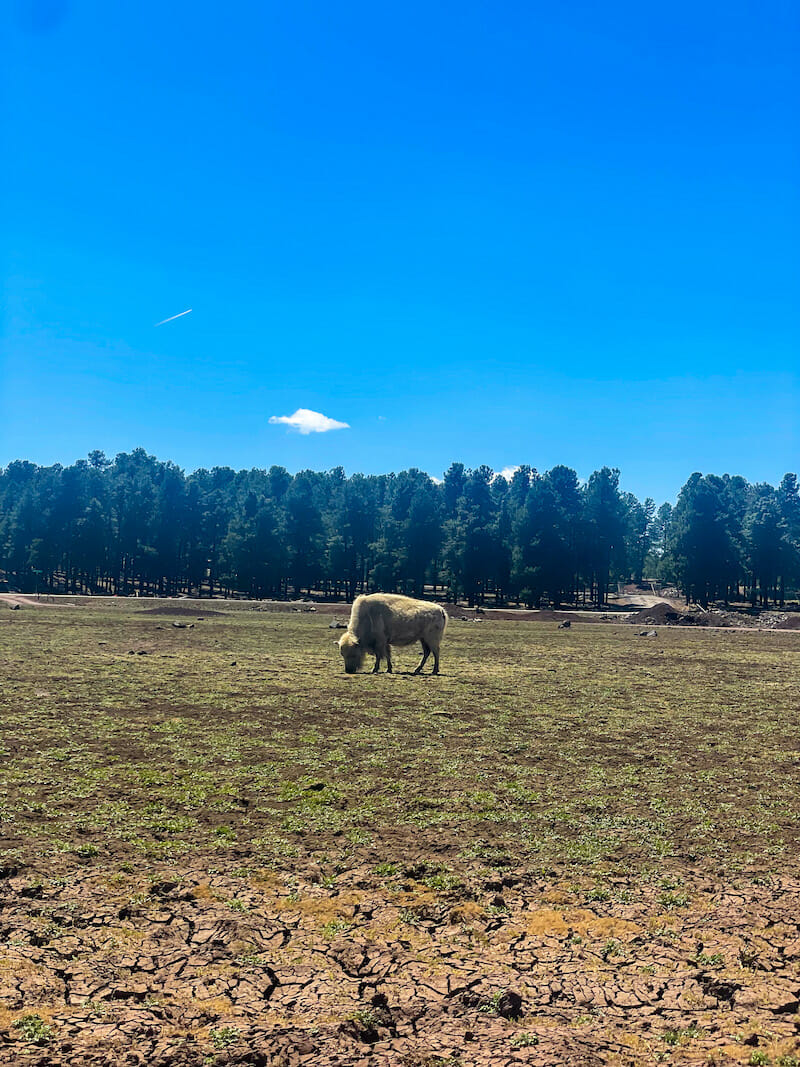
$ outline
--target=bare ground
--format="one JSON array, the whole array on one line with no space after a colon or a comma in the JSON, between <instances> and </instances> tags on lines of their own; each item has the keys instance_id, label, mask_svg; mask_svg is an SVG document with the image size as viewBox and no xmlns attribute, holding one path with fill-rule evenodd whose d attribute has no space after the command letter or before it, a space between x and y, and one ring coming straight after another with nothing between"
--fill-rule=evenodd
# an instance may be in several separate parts
<instances>
[{"instance_id":1,"label":"bare ground","mask_svg":"<svg viewBox=\"0 0 800 1067\"><path fill-rule=\"evenodd\" d=\"M441 679L344 678L331 672L327 619L299 617L285 630L259 618L198 617L196 630L175 629L142 603L133 617L103 616L89 628L79 612L14 612L3 634L6 649L20 648L4 705L3 756L16 771L0 831L0 1064L201 1067L228 1064L420 1067L503 1065L769 1064L795 1067L800 1060L800 886L796 863L797 821L782 801L800 763L796 724L787 714L795 688L796 635L669 632L652 644L606 627L558 632L553 621L539 627L453 625ZM567 854L571 835L590 829L601 837L599 849L559 863L520 848L527 808L541 848ZM354 817L359 790L377 789L383 802L402 778L406 800L362 831ZM192 801L190 771L166 780L195 749L219 787ZM252 750L265 763L286 751L288 785L254 786ZM153 805L152 839L125 833L124 821ZM714 671L716 682L700 710L669 728ZM515 802L496 803L510 774L528 785ZM733 864L724 843L751 834L748 857ZM401 716L406 724L385 743L373 726ZM764 677L745 702L736 696L757 669ZM44 821L48 814L73 835L65 842ZM485 807L481 821L464 820L470 803ZM660 861L651 839L672 835ZM175 829L183 813L199 821L191 831ZM423 759L412 757L416 743L431 745ZM169 703L147 699L159 684ZM414 730L409 751L401 751L405 729ZM663 802L665 823L650 826ZM447 759L470 777L453 777ZM515 662L530 664L522 683ZM341 795L326 785L338 773ZM718 706L729 721L710 722ZM598 784L574 788L594 773Z\"/></svg>"},{"instance_id":2,"label":"bare ground","mask_svg":"<svg viewBox=\"0 0 800 1067\"><path fill-rule=\"evenodd\" d=\"M332 888L314 863L244 883L213 867L213 858L176 870L152 870L147 890L123 897L92 864L68 872L67 885L8 871L2 883L4 951L0 981L0 1062L41 1064L271 1064L639 1064L677 1053L672 1062L744 1063L756 1047L772 1057L799 1053L800 882L789 877L734 886L706 875L678 872L682 893L692 905L670 903L660 882L629 903L623 882L612 886L609 900L598 900L551 872L538 876L528 868L503 872L442 897L425 886L426 864L408 863L388 892L370 859L357 857ZM44 1049L23 1045L9 1021L23 1010L37 1011L58 1037ZM396 840L397 849L419 850L418 840Z\"/></svg>"}]
</instances>

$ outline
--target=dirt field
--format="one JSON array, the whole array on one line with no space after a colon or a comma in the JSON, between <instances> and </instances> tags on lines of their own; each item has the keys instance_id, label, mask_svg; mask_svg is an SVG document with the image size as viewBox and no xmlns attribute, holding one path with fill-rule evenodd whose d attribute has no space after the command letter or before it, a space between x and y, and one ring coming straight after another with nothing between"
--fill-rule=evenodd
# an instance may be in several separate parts
<instances>
[{"instance_id":1,"label":"dirt field","mask_svg":"<svg viewBox=\"0 0 800 1067\"><path fill-rule=\"evenodd\" d=\"M344 675L327 612L263 612L214 604L140 602L0 605L2 795L0 808L0 1064L41 1065L381 1064L414 1067L522 1064L800 1064L800 825L797 796L800 783L800 634L663 628L648 638L629 625L486 620L452 621L443 644L441 677L411 677L417 651L397 650L395 676Z\"/></svg>"}]
</instances>

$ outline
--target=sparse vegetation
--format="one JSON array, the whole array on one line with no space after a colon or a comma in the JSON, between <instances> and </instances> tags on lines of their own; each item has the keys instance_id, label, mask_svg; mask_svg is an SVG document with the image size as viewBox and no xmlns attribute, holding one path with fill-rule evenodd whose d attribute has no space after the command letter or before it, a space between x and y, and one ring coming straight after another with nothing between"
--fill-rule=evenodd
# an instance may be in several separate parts
<instances>
[{"instance_id":1,"label":"sparse vegetation","mask_svg":"<svg viewBox=\"0 0 800 1067\"><path fill-rule=\"evenodd\" d=\"M717 953L710 954L700 953L693 958L693 962L699 967L707 967L717 969L724 967L725 963L725 958L723 954Z\"/></svg>"},{"instance_id":2,"label":"sparse vegetation","mask_svg":"<svg viewBox=\"0 0 800 1067\"><path fill-rule=\"evenodd\" d=\"M382 1024L382 1020L381 1013L371 1008L361 1008L351 1014L350 1019L366 1030L373 1030Z\"/></svg>"},{"instance_id":3,"label":"sparse vegetation","mask_svg":"<svg viewBox=\"0 0 800 1067\"><path fill-rule=\"evenodd\" d=\"M240 1030L234 1026L225 1026L218 1028L211 1028L209 1033L210 1039L215 1048L219 1050L224 1050L238 1043L240 1036Z\"/></svg>"},{"instance_id":4,"label":"sparse vegetation","mask_svg":"<svg viewBox=\"0 0 800 1067\"><path fill-rule=\"evenodd\" d=\"M419 999L448 1000L453 1014L498 1034L498 1049L543 1045L554 1017L545 1004L540 1033L512 1032L502 994L518 965L509 944L527 961L519 975L539 974L534 957L570 962L564 990L587 963L595 981L659 994L680 969L725 1005L748 983L768 981L783 965L758 927L727 931L707 904L733 884L739 901L774 900L800 846L794 785L797 634L662 631L657 648L615 624L571 627L500 622L449 627L446 671L437 679L410 679L400 648L396 675L348 678L340 672L324 615L276 614L223 604L191 631L168 625L175 604L153 607L145 601L50 607L0 616L9 683L0 689L4 734L4 827L8 838L0 866L16 888L15 920L4 920L0 984L23 962L28 1028L6 1021L3 1040L60 1046L65 1012L92 1033L122 1017L126 999L155 1027L180 1019L187 1002L153 970L138 970L143 937L178 938L185 963L193 930L202 935L195 966L179 971L203 988L194 1026L210 1056L248 1039L248 1007L234 1010L231 989L252 989L254 1018L291 1013L293 973L331 982L332 993L320 992L320 1017L357 1021L369 1042L384 1014L363 996L411 967ZM719 1044L724 1030L671 1027L668 1016L652 1057L677 1057L685 1044L700 1058ZM123 997L96 979L81 1003L65 1005L63 979L38 992L56 970L120 975ZM616 1022L585 999L586 1011L562 1028L583 1041L613 1033ZM771 1027L791 1027L788 1013L770 1015ZM794 1067L788 1044L782 1067ZM631 1031L637 1010L626 1006Z\"/></svg>"},{"instance_id":5,"label":"sparse vegetation","mask_svg":"<svg viewBox=\"0 0 800 1067\"><path fill-rule=\"evenodd\" d=\"M497 1014L502 999L504 994L502 990L498 990L482 1002L479 1006L480 1011L487 1014Z\"/></svg>"},{"instance_id":6,"label":"sparse vegetation","mask_svg":"<svg viewBox=\"0 0 800 1067\"><path fill-rule=\"evenodd\" d=\"M350 928L350 924L340 920L332 920L323 925L322 932L323 936L327 939L332 939L346 934Z\"/></svg>"},{"instance_id":7,"label":"sparse vegetation","mask_svg":"<svg viewBox=\"0 0 800 1067\"><path fill-rule=\"evenodd\" d=\"M509 1042L512 1047L516 1048L533 1047L539 1045L539 1039L536 1035L529 1033L520 1033L510 1038Z\"/></svg>"},{"instance_id":8,"label":"sparse vegetation","mask_svg":"<svg viewBox=\"0 0 800 1067\"><path fill-rule=\"evenodd\" d=\"M683 1045L698 1037L702 1036L703 1032L698 1026L693 1024L683 1029L667 1029L662 1036L665 1043L672 1046Z\"/></svg>"},{"instance_id":9,"label":"sparse vegetation","mask_svg":"<svg viewBox=\"0 0 800 1067\"><path fill-rule=\"evenodd\" d=\"M53 1035L53 1030L37 1013L28 1013L14 1021L12 1025L26 1042L36 1045L43 1045L48 1043Z\"/></svg>"},{"instance_id":10,"label":"sparse vegetation","mask_svg":"<svg viewBox=\"0 0 800 1067\"><path fill-rule=\"evenodd\" d=\"M664 892L659 899L659 903L666 909L682 908L687 906L689 902L689 896L684 892Z\"/></svg>"},{"instance_id":11,"label":"sparse vegetation","mask_svg":"<svg viewBox=\"0 0 800 1067\"><path fill-rule=\"evenodd\" d=\"M375 866L374 871L377 876L384 878L393 878L399 871L399 867L397 864L389 862L381 862Z\"/></svg>"},{"instance_id":12,"label":"sparse vegetation","mask_svg":"<svg viewBox=\"0 0 800 1067\"><path fill-rule=\"evenodd\" d=\"M740 948L738 952L738 958L740 963L743 968L751 969L755 969L758 963L759 953L757 949L749 945L745 945Z\"/></svg>"},{"instance_id":13,"label":"sparse vegetation","mask_svg":"<svg viewBox=\"0 0 800 1067\"><path fill-rule=\"evenodd\" d=\"M600 954L603 961L613 957L620 956L623 952L622 946L617 942L613 940L609 940L602 948Z\"/></svg>"},{"instance_id":14,"label":"sparse vegetation","mask_svg":"<svg viewBox=\"0 0 800 1067\"><path fill-rule=\"evenodd\" d=\"M788 729L794 697L788 658L793 635L746 635L665 632L657 649L633 641L630 632L596 626L573 629L567 645L551 628L498 622L479 630L449 628L447 671L419 704L416 691L399 696L389 679L357 693L336 671L325 628L302 616L281 615L279 629L266 617L232 609L191 632L159 628L160 618L124 603L81 611L79 629L60 627L57 608L5 620L9 670L19 681L0 696L7 729L24 729L32 744L5 760L8 818L26 811L28 850L71 850L93 861L110 846L174 863L194 852L240 842L243 834L266 855L296 855L300 834L343 834L353 849L380 841L382 825L425 826L462 841L449 864L425 875L430 888L442 894L461 892L459 866L470 858L514 862L594 864L604 875L610 870L602 858L618 852L664 867L683 850L745 867L751 855L769 855L778 866L795 834L791 775L776 773L793 749ZM46 697L32 697L52 660L72 663L68 689L53 687ZM263 626L281 638L280 667L263 686ZM716 829L702 838L689 835L683 811L707 810ZM660 904L667 912L689 906L686 888L664 886ZM516 658L533 666L537 686L513 686ZM587 903L602 904L612 891L602 882L586 889ZM591 695L602 687L606 721L595 726ZM728 775L726 757L748 765L748 783ZM129 646L146 641L155 651L150 657L126 657ZM384 877L394 877L397 865L387 858L375 866ZM86 826L93 840L74 844L79 822ZM615 738L631 723L622 760ZM493 831L474 842L476 817ZM246 814L236 799L244 790L254 798ZM492 757L510 744L526 756ZM707 745L707 723L717 727L713 751ZM397 777L378 753L406 769ZM69 788L59 789L61 773L69 768ZM721 723L715 710L721 701L729 710ZM475 686L482 693L482 709L473 707ZM112 770L119 793L108 797ZM225 671L234 648L238 667ZM259 694L258 708L250 708L250 692ZM199 715L204 728L186 732ZM456 705L459 714L438 715ZM47 802L38 814L31 802ZM336 711L350 706L346 721ZM346 747L351 764L339 760Z\"/></svg>"}]
</instances>

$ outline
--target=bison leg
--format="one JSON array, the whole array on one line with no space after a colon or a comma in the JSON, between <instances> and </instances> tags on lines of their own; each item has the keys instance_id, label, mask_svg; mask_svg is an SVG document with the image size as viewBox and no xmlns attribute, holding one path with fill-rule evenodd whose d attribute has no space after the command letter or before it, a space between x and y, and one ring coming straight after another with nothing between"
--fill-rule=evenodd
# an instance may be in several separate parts
<instances>
[{"instance_id":1,"label":"bison leg","mask_svg":"<svg viewBox=\"0 0 800 1067\"><path fill-rule=\"evenodd\" d=\"M421 660L418 666L414 672L414 674L420 674L430 654L431 649L425 642L421 642L423 650L423 655Z\"/></svg>"},{"instance_id":2,"label":"bison leg","mask_svg":"<svg viewBox=\"0 0 800 1067\"><path fill-rule=\"evenodd\" d=\"M379 671L381 660L385 658L387 662L387 672L392 674L391 649L388 643L384 646L376 646L374 650L375 658L375 665L372 673L378 673Z\"/></svg>"},{"instance_id":3,"label":"bison leg","mask_svg":"<svg viewBox=\"0 0 800 1067\"><path fill-rule=\"evenodd\" d=\"M434 658L434 668L432 673L435 675L439 675L439 652L438 648L433 650Z\"/></svg>"}]
</instances>

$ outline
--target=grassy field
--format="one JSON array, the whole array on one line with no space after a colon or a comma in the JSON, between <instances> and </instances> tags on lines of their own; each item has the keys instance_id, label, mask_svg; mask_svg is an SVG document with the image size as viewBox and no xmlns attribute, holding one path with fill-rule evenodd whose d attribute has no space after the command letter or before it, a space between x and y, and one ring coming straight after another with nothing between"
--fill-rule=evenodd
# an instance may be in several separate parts
<instances>
[{"instance_id":1,"label":"grassy field","mask_svg":"<svg viewBox=\"0 0 800 1067\"><path fill-rule=\"evenodd\" d=\"M104 1062L99 1042L150 1063L278 1062L415 1064L712 1062L798 1064L797 1001L800 996L800 942L798 930L800 634L668 629L648 638L621 623L575 624L451 621L443 644L441 677L412 676L417 650L397 650L394 676L344 675L328 614L257 611L229 604L139 602L44 605L0 614L2 800L0 1007L0 1062Z\"/></svg>"}]
</instances>

